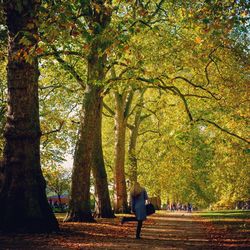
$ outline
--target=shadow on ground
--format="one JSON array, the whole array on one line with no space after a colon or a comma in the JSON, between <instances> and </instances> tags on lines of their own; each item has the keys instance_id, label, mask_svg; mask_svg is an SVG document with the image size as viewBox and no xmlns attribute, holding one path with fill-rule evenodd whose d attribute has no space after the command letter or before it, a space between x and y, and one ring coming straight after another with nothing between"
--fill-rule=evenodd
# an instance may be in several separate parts
<instances>
[{"instance_id":1,"label":"shadow on ground","mask_svg":"<svg viewBox=\"0 0 250 250\"><path fill-rule=\"evenodd\" d=\"M86 223L61 223L61 232L53 234L16 234L0 235L0 249L66 249L144 249L233 249L249 249L250 243L247 237L237 237L232 233L227 234L220 229L216 229L212 224L203 219L195 217L187 213L175 213L162 212L150 217L144 224L142 230L142 239L138 240L134 238L136 226L134 222L130 222L121 226L119 222L119 218L107 220L101 219L96 224Z\"/></svg>"}]
</instances>

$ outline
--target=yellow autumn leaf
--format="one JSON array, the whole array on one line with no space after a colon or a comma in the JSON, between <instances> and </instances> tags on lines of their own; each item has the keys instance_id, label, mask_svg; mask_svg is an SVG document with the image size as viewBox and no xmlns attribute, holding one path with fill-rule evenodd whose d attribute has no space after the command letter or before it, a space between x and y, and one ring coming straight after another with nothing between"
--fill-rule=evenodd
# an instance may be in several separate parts
<instances>
[{"instance_id":1,"label":"yellow autumn leaf","mask_svg":"<svg viewBox=\"0 0 250 250\"><path fill-rule=\"evenodd\" d=\"M202 43L202 39L200 37L196 37L195 40L196 43L198 44Z\"/></svg>"}]
</instances>

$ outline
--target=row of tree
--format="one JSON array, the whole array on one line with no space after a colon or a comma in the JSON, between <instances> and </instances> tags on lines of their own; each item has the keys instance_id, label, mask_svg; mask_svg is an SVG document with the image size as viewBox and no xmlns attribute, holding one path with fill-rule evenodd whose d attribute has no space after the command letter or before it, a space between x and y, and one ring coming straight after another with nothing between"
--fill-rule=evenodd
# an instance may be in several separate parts
<instances>
[{"instance_id":1,"label":"row of tree","mask_svg":"<svg viewBox=\"0 0 250 250\"><path fill-rule=\"evenodd\" d=\"M0 226L2 230L51 231L58 229L58 224L48 205L45 192L45 182L42 175L40 157L45 165L62 161L66 150L74 148L74 153L69 211L65 221L94 221L90 207L90 177L92 172L97 200L97 212L101 217L110 218L116 213L128 211L126 177L131 183L139 178L149 189L152 195L158 195L168 200L183 201L188 197L204 205L235 194L234 200L248 197L249 183L245 175L248 169L245 163L246 147L249 143L246 137L247 84L249 80L248 37L247 29L249 25L249 1L243 1L177 1L117 1L113 0L29 1L6 1L1 5L1 61L7 64L7 96L4 76L1 80L2 106L0 115L2 132L5 123L3 157L1 166L0 207ZM223 192L223 188L231 182L221 178L228 172L220 170L224 163L234 179L239 174L240 189L228 188ZM110 200L109 186L112 182L114 191L113 208ZM8 57L5 56L7 44L6 29L8 33ZM218 132L223 134L217 139ZM111 173L105 166L110 166ZM6 112L6 98L8 108Z\"/></svg>"}]
</instances>

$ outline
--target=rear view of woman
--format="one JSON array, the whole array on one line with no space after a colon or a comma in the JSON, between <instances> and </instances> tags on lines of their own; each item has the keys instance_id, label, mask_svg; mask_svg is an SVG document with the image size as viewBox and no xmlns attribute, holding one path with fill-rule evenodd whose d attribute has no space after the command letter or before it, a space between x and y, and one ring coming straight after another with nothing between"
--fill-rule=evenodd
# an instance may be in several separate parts
<instances>
[{"instance_id":1,"label":"rear view of woman","mask_svg":"<svg viewBox=\"0 0 250 250\"><path fill-rule=\"evenodd\" d=\"M140 239L140 235L143 222L146 218L146 201L148 200L148 196L146 191L145 188L141 187L141 185L137 182L135 182L132 187L130 192L131 206L132 212L135 213L135 217L123 217L121 223L123 224L124 222L131 221L137 221L136 239Z\"/></svg>"}]
</instances>

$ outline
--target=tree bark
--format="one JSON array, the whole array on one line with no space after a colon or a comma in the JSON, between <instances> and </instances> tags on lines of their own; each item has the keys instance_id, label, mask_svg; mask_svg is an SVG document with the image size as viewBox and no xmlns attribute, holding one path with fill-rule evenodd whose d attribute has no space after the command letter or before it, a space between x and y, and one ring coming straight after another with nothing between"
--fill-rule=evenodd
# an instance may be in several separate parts
<instances>
[{"instance_id":1,"label":"tree bark","mask_svg":"<svg viewBox=\"0 0 250 250\"><path fill-rule=\"evenodd\" d=\"M143 103L143 97L145 90L142 90L141 93L137 109L136 110L135 118L133 126L130 129L130 135L128 151L128 174L129 180L131 184L136 181L137 181L138 175L137 166L137 162L136 147L139 129L139 127L141 123L141 118Z\"/></svg>"},{"instance_id":2,"label":"tree bark","mask_svg":"<svg viewBox=\"0 0 250 250\"><path fill-rule=\"evenodd\" d=\"M123 213L128 212L127 194L125 176L125 142L126 132L127 118L125 115L125 107L126 103L125 96L115 92L115 101L116 105L115 110L115 165L114 172L115 188L115 192L114 209L116 213Z\"/></svg>"},{"instance_id":3,"label":"tree bark","mask_svg":"<svg viewBox=\"0 0 250 250\"><path fill-rule=\"evenodd\" d=\"M7 23L9 34L7 75L8 89L8 103L7 120L4 133L5 141L3 160L4 181L0 193L0 230L14 232L14 231L29 232L51 232L59 229L57 221L48 203L45 191L46 185L42 173L40 163L40 138L41 134L40 129L38 95L38 76L39 78L38 63L36 57L29 54L29 48L20 42L24 31L31 35L30 46L34 46L37 42L34 38L37 34L36 19L37 1L20 1L18 6L17 1L6 1L4 6L7 18ZM25 59L25 54L33 58L29 64Z\"/></svg>"},{"instance_id":4,"label":"tree bark","mask_svg":"<svg viewBox=\"0 0 250 250\"><path fill-rule=\"evenodd\" d=\"M138 174L137 171L137 161L136 150L136 146L138 134L138 127L134 126L130 131L130 138L128 152L128 172L129 182L132 183L136 181L137 181Z\"/></svg>"},{"instance_id":5,"label":"tree bark","mask_svg":"<svg viewBox=\"0 0 250 250\"><path fill-rule=\"evenodd\" d=\"M133 126L130 130L130 135L128 151L128 175L130 183L137 181L138 174L137 169L137 162L136 147L138 135L139 128L140 122L141 112L141 108L139 108L136 113L135 120Z\"/></svg>"},{"instance_id":6,"label":"tree bark","mask_svg":"<svg viewBox=\"0 0 250 250\"><path fill-rule=\"evenodd\" d=\"M81 124L80 125L78 141L77 142L74 157L72 179L71 195L69 205L69 211L65 221L84 222L94 222L90 206L90 173L92 162L94 143L95 138L94 138L96 126L96 121L99 111L101 105L100 100L100 93L101 89L93 84L88 84L85 91L82 111L82 115L80 120Z\"/></svg>"},{"instance_id":7,"label":"tree bark","mask_svg":"<svg viewBox=\"0 0 250 250\"><path fill-rule=\"evenodd\" d=\"M114 214L112 210L110 198L109 194L107 176L104 163L102 145L102 99L101 99L99 113L97 118L95 132L95 141L93 157L93 162L92 169L95 182L95 187L97 196L96 199L97 200L96 205L97 205L96 209L96 213L98 217L105 218L115 218Z\"/></svg>"}]
</instances>

